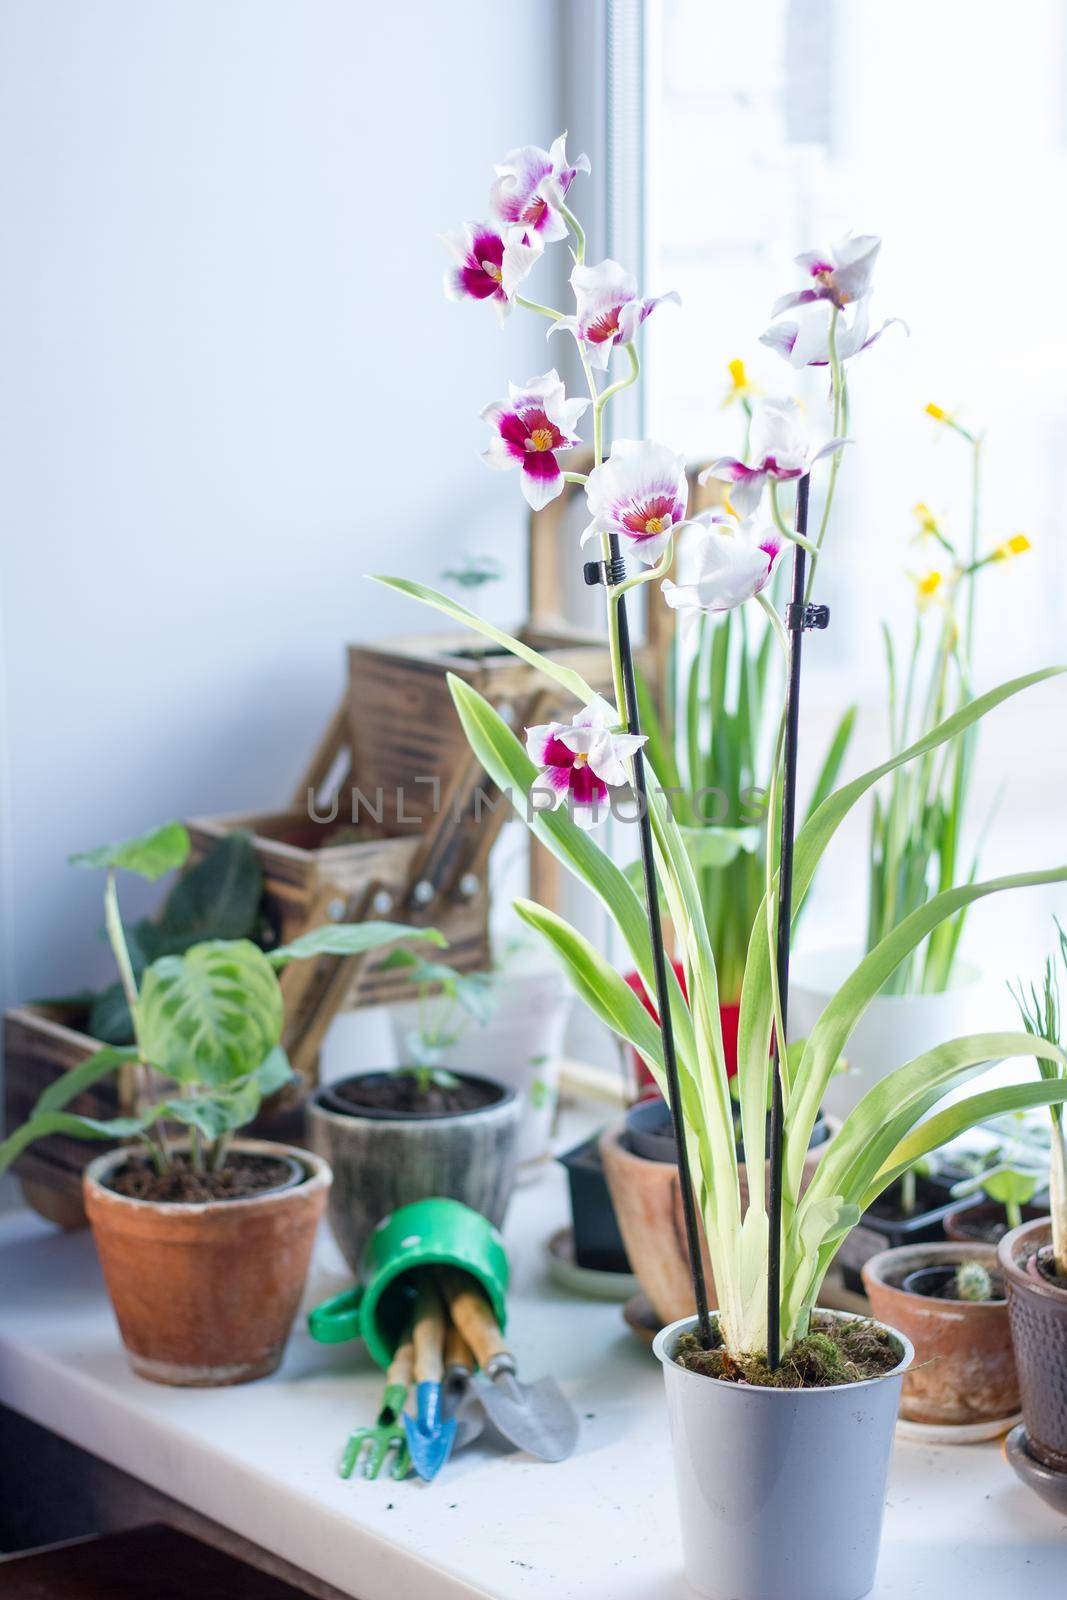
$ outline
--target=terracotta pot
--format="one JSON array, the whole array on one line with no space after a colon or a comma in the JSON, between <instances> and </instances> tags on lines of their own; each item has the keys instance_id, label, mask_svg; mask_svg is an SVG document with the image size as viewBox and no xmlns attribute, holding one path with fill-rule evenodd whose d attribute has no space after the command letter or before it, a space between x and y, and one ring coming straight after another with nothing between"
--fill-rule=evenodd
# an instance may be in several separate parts
<instances>
[{"instance_id":1,"label":"terracotta pot","mask_svg":"<svg viewBox=\"0 0 1067 1600\"><path fill-rule=\"evenodd\" d=\"M694 1315L695 1308L689 1273L684 1222L677 1165L646 1159L636 1155L624 1146L625 1121L607 1128L600 1138L600 1148L611 1198L629 1262L662 1326ZM801 1189L805 1189L839 1125L828 1118L832 1137L809 1151L805 1160ZM705 1241L701 1240L710 1304L716 1306L713 1277ZM747 1203L748 1192L746 1168L740 1165L742 1207Z\"/></svg>"},{"instance_id":2,"label":"terracotta pot","mask_svg":"<svg viewBox=\"0 0 1067 1600\"><path fill-rule=\"evenodd\" d=\"M997 1246L998 1262L1007 1287L1009 1315L1019 1377L1029 1453L1042 1464L1058 1472L1067 1472L1067 1292L1045 1279L1037 1269L1036 1253L1051 1242L1051 1220L1047 1218L1025 1223L1006 1235Z\"/></svg>"},{"instance_id":3,"label":"terracotta pot","mask_svg":"<svg viewBox=\"0 0 1067 1600\"><path fill-rule=\"evenodd\" d=\"M968 1242L985 1242L995 1249L997 1242L1009 1231L1003 1204L979 1199L965 1200L943 1217L942 1224L947 1239ZM1023 1222L1037 1220L1047 1215L1047 1208L1027 1204L1021 1208Z\"/></svg>"},{"instance_id":4,"label":"terracotta pot","mask_svg":"<svg viewBox=\"0 0 1067 1600\"><path fill-rule=\"evenodd\" d=\"M995 1247L977 1243L927 1243L899 1247L874 1254L862 1267L863 1282L875 1317L903 1333L915 1347L915 1363L904 1379L900 1416L914 1422L936 1424L970 1424L1010 1417L1019 1410L1019 1392L1006 1301L972 1303L910 1292L901 1286L907 1275L925 1267L952 1267L963 1261L977 1261L992 1273L997 1267Z\"/></svg>"},{"instance_id":5,"label":"terracotta pot","mask_svg":"<svg viewBox=\"0 0 1067 1600\"><path fill-rule=\"evenodd\" d=\"M148 1202L127 1197L106 1187L107 1178L130 1157L128 1149L113 1150L91 1162L82 1177L85 1206L122 1338L135 1372L151 1381L178 1386L222 1386L264 1377L278 1366L302 1294L317 1225L324 1209L332 1175L325 1162L309 1152L263 1141L240 1140L233 1150L294 1159L307 1174L303 1183L247 1198L194 1204Z\"/></svg>"}]
</instances>

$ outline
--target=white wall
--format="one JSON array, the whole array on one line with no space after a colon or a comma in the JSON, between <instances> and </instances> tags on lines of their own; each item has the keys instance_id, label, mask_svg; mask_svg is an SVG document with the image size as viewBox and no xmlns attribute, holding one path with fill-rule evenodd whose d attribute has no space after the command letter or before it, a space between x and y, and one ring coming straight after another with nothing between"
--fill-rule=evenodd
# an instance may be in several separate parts
<instances>
[{"instance_id":1,"label":"white wall","mask_svg":"<svg viewBox=\"0 0 1067 1600\"><path fill-rule=\"evenodd\" d=\"M344 642L427 625L415 606L361 582L368 569L436 577L456 546L508 558L514 578L493 603L504 616L520 612L524 525L515 481L483 469L480 410L510 376L521 379L548 366L541 325L517 316L501 337L489 309L443 301L441 230L483 214L491 164L516 142L548 142L558 130L555 5L489 7L474 0L67 0L3 0L0 4L0 208L7 238L0 260L0 533L0 852L0 984L6 1001L67 990L108 971L96 931L101 884L64 866L67 853L172 816L266 806L285 799L342 688Z\"/></svg>"}]
</instances>

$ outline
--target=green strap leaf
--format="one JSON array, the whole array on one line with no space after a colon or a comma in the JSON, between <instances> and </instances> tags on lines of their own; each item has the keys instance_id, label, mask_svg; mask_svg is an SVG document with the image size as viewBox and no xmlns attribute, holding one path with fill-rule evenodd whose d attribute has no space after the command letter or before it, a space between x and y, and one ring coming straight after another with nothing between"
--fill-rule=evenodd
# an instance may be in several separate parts
<instances>
[{"instance_id":1,"label":"green strap leaf","mask_svg":"<svg viewBox=\"0 0 1067 1600\"><path fill-rule=\"evenodd\" d=\"M373 921L354 924L325 924L268 953L266 959L273 968L281 968L293 959L310 959L324 955L347 956L365 954L401 940L428 942L440 948L447 947L447 940L438 930L418 928L403 924Z\"/></svg>"},{"instance_id":2,"label":"green strap leaf","mask_svg":"<svg viewBox=\"0 0 1067 1600\"><path fill-rule=\"evenodd\" d=\"M1067 1101L1067 1078L1057 1080L1039 1080L1029 1084L1007 1086L973 1095L946 1108L921 1124L899 1142L867 1190L861 1203L864 1210L914 1162L969 1129L1003 1113L1021 1111L1034 1107L1059 1105Z\"/></svg>"},{"instance_id":3,"label":"green strap leaf","mask_svg":"<svg viewBox=\"0 0 1067 1600\"><path fill-rule=\"evenodd\" d=\"M585 705L601 698L576 671L558 664L540 652L485 620L458 602L432 588L412 580L370 574L371 580L423 602L498 644L557 684Z\"/></svg>"},{"instance_id":4,"label":"green strap leaf","mask_svg":"<svg viewBox=\"0 0 1067 1600\"><path fill-rule=\"evenodd\" d=\"M115 1072L125 1063L137 1060L137 1051L132 1048L114 1048L108 1047L97 1051L48 1085L39 1097L30 1114L31 1119L47 1113L60 1111L72 1101L99 1081Z\"/></svg>"},{"instance_id":5,"label":"green strap leaf","mask_svg":"<svg viewBox=\"0 0 1067 1600\"><path fill-rule=\"evenodd\" d=\"M793 900L795 908L801 908L820 859L842 820L879 779L966 731L997 706L1032 686L1067 672L1067 667L1057 666L1015 678L980 696L937 725L918 741L834 792L817 809L797 834L794 850ZM769 1053L772 1027L770 960L767 942L765 905L761 905L750 936L740 1010L738 1049L740 1062L763 1061Z\"/></svg>"},{"instance_id":6,"label":"green strap leaf","mask_svg":"<svg viewBox=\"0 0 1067 1600\"><path fill-rule=\"evenodd\" d=\"M38 1139L57 1134L76 1139L117 1141L141 1134L145 1126L143 1119L135 1117L125 1117L108 1120L93 1119L61 1111L51 1111L31 1118L0 1144L0 1174L7 1170L27 1146Z\"/></svg>"}]
</instances>

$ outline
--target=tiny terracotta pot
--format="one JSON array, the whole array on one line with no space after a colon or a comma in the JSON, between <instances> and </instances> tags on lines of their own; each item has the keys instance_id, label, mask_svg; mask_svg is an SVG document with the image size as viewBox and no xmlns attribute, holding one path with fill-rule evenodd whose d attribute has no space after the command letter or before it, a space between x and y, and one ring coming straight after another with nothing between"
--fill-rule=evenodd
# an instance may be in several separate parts
<instances>
[{"instance_id":1,"label":"tiny terracotta pot","mask_svg":"<svg viewBox=\"0 0 1067 1600\"><path fill-rule=\"evenodd\" d=\"M662 1326L695 1314L677 1164L650 1160L635 1154L624 1144L625 1120L605 1130L599 1141L604 1170L629 1263ZM805 1158L801 1190L807 1187L839 1124L827 1118L832 1136L810 1150ZM710 1305L717 1307L709 1255L702 1233L702 1251ZM739 1166L742 1207L747 1204L748 1188L745 1164ZM769 1164L765 1168L765 1180L769 1180Z\"/></svg>"},{"instance_id":2,"label":"tiny terracotta pot","mask_svg":"<svg viewBox=\"0 0 1067 1600\"><path fill-rule=\"evenodd\" d=\"M325 1206L332 1175L324 1160L306 1151L263 1141L241 1140L233 1151L295 1159L306 1175L302 1183L246 1198L193 1204L148 1202L124 1196L105 1186L109 1177L130 1158L129 1149L111 1151L90 1163L82 1177L85 1205L109 1294L132 1367L141 1377L167 1385L199 1387L233 1385L265 1376L277 1368L302 1295L317 1225Z\"/></svg>"},{"instance_id":3,"label":"tiny terracotta pot","mask_svg":"<svg viewBox=\"0 0 1067 1600\"><path fill-rule=\"evenodd\" d=\"M862 1267L862 1278L875 1318L901 1331L915 1347L915 1362L904 1378L900 1416L910 1421L931 1424L971 1424L1011 1417L1019 1411L1019 1391L1006 1300L973 1303L911 1292L901 1287L904 1279L920 1268L954 1266L963 1261L977 1261L992 1273L998 1271L995 1246L976 1243L927 1243L899 1247L875 1254Z\"/></svg>"},{"instance_id":4,"label":"tiny terracotta pot","mask_svg":"<svg viewBox=\"0 0 1067 1600\"><path fill-rule=\"evenodd\" d=\"M1051 1220L1046 1218L1025 1223L1006 1235L997 1246L998 1263L1007 1287L1009 1312L1030 1454L1046 1467L1067 1474L1067 1291L1047 1280L1038 1270L1037 1254L1051 1243Z\"/></svg>"}]
</instances>

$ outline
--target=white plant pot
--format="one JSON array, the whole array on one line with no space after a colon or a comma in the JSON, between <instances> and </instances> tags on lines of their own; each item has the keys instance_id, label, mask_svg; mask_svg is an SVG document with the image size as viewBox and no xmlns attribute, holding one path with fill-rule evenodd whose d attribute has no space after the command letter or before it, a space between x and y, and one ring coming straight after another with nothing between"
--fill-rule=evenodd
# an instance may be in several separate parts
<instances>
[{"instance_id":1,"label":"white plant pot","mask_svg":"<svg viewBox=\"0 0 1067 1600\"><path fill-rule=\"evenodd\" d=\"M989 1008L983 1001L980 972L957 962L955 985L941 994L876 996L861 1018L844 1050L848 1070L834 1074L823 1098L824 1109L843 1119L872 1085L923 1052L960 1035L974 1032L985 1026ZM788 1004L788 1033L790 1041L809 1036L823 1009L864 955L858 948L837 948L814 952L799 952L791 958Z\"/></svg>"},{"instance_id":2,"label":"white plant pot","mask_svg":"<svg viewBox=\"0 0 1067 1600\"><path fill-rule=\"evenodd\" d=\"M686 1575L691 1586L709 1600L861 1600L873 1587L880 1543L889 1459L904 1373L915 1353L906 1338L891 1329L903 1353L894 1371L866 1382L818 1389L782 1390L727 1383L685 1370L672 1359L680 1335L696 1328L695 1317L670 1324L658 1334L652 1346L664 1369Z\"/></svg>"},{"instance_id":3,"label":"white plant pot","mask_svg":"<svg viewBox=\"0 0 1067 1600\"><path fill-rule=\"evenodd\" d=\"M573 996L561 971L547 970L512 975L505 973L498 978L499 997L496 1009L484 1027L471 1020L454 1047L444 1049L439 1063L445 1068L489 1077L515 1091L524 1106L519 1130L517 1159L520 1165L543 1158L548 1152L558 1093L559 1066ZM419 1009L415 1003L408 1003L390 1008L398 1063L403 1063L407 1056L406 1038L418 1027ZM428 1001L425 1012L432 1016L435 1001Z\"/></svg>"}]
</instances>

